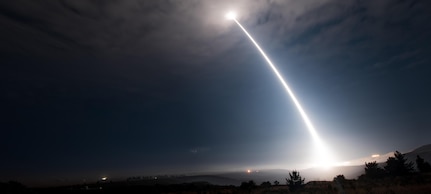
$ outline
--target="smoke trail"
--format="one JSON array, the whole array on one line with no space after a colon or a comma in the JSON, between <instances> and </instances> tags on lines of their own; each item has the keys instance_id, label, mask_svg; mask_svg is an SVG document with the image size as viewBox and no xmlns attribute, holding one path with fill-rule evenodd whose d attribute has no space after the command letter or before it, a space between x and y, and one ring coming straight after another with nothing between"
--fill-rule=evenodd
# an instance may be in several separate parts
<instances>
[{"instance_id":1,"label":"smoke trail","mask_svg":"<svg viewBox=\"0 0 431 194\"><path fill-rule=\"evenodd\" d=\"M316 147L318 148L317 154L320 161L320 165L333 165L329 163L332 163L330 155L326 147L321 140L318 135L312 123L292 91L288 85L275 66L260 47L258 44L241 24L235 19L234 15L228 17L233 20L234 20L239 27L240 27L253 43L260 52L274 72L284 87L294 103L300 114L307 127L307 128L313 139Z\"/></svg>"}]
</instances>

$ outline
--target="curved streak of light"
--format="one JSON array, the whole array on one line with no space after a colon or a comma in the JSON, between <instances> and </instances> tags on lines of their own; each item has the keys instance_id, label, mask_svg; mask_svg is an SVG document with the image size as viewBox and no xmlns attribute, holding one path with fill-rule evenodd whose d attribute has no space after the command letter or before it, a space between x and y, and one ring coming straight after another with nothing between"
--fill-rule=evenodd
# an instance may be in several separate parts
<instances>
[{"instance_id":1,"label":"curved streak of light","mask_svg":"<svg viewBox=\"0 0 431 194\"><path fill-rule=\"evenodd\" d=\"M258 44L246 30L234 17L233 19L249 38L254 44L263 56L276 75L279 79L282 84L287 91L292 100L300 113L300 114L308 129L312 137L318 145L321 145L321 141L312 123L303 109L299 102L290 88L282 76L276 68L275 66L260 47Z\"/></svg>"}]
</instances>

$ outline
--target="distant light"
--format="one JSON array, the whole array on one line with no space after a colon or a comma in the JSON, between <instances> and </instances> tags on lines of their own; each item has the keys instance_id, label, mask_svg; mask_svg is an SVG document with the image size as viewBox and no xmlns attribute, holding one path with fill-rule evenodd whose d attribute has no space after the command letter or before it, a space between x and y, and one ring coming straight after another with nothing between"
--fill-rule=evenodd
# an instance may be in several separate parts
<instances>
[{"instance_id":1,"label":"distant light","mask_svg":"<svg viewBox=\"0 0 431 194\"><path fill-rule=\"evenodd\" d=\"M225 15L225 17L226 19L231 20L235 20L236 18L236 13L232 11L231 11L229 12Z\"/></svg>"},{"instance_id":2,"label":"distant light","mask_svg":"<svg viewBox=\"0 0 431 194\"><path fill-rule=\"evenodd\" d=\"M380 157L380 155L378 154L374 154L370 157L375 158Z\"/></svg>"},{"instance_id":3,"label":"distant light","mask_svg":"<svg viewBox=\"0 0 431 194\"><path fill-rule=\"evenodd\" d=\"M107 177L102 177L101 179L102 181L106 181L107 179Z\"/></svg>"},{"instance_id":4,"label":"distant light","mask_svg":"<svg viewBox=\"0 0 431 194\"><path fill-rule=\"evenodd\" d=\"M250 168L249 170L248 168L247 173L249 173L250 175L251 171Z\"/></svg>"}]
</instances>

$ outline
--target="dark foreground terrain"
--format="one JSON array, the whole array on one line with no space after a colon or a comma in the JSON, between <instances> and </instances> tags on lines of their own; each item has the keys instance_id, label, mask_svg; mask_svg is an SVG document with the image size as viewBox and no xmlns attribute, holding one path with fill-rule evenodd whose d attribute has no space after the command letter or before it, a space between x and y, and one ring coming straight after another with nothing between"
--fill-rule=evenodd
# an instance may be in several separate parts
<instances>
[{"instance_id":1,"label":"dark foreground terrain","mask_svg":"<svg viewBox=\"0 0 431 194\"><path fill-rule=\"evenodd\" d=\"M365 178L354 180L336 178L332 181L312 181L307 183L302 187L295 191L290 191L288 185L273 185L268 182L259 185L252 182L245 182L239 186L225 186L213 185L206 182L198 182L178 184L148 184L148 182L116 182L98 183L46 188L28 188L17 182L1 183L0 193L4 194L13 193L34 193L43 194L66 193L158 193L172 193L197 194L204 193L209 194L250 193L269 193L273 194L282 193L431 193L431 173L424 174L414 174L407 176L386 178L382 179L369 179Z\"/></svg>"}]
</instances>

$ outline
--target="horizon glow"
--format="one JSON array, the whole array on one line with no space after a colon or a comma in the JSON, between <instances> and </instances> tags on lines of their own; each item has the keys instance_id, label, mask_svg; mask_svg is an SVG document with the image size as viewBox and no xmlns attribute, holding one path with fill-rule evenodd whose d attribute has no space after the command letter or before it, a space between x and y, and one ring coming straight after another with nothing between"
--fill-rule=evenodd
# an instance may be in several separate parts
<instances>
[{"instance_id":1,"label":"horizon glow","mask_svg":"<svg viewBox=\"0 0 431 194\"><path fill-rule=\"evenodd\" d=\"M319 136L311 121L287 83L277 69L263 50L253 38L247 31L239 22L236 18L235 12L230 12L224 16L227 18L234 21L243 31L260 52L277 77L284 87L294 103L300 114L308 130L311 135L316 147L316 160L311 164L312 166L323 167L327 168L328 167L335 166L336 164L334 161L333 156L328 149Z\"/></svg>"}]
</instances>

